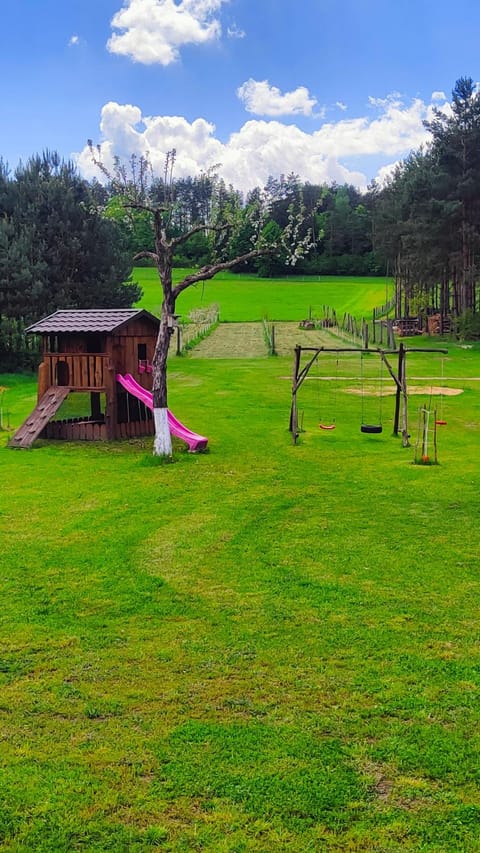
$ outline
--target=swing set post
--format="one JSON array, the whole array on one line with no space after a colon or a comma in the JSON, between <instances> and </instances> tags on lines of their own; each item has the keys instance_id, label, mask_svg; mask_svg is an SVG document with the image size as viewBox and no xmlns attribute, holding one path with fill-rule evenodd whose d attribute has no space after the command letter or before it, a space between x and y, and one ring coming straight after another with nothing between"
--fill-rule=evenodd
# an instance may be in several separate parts
<instances>
[{"instance_id":1,"label":"swing set post","mask_svg":"<svg viewBox=\"0 0 480 853\"><path fill-rule=\"evenodd\" d=\"M406 353L404 344L400 341L398 353L398 357L397 380L395 406L394 418L393 435L398 436L399 431L400 409L401 396L405 391L405 357Z\"/></svg>"},{"instance_id":2,"label":"swing set post","mask_svg":"<svg viewBox=\"0 0 480 853\"><path fill-rule=\"evenodd\" d=\"M297 392L299 385L299 376L301 356L301 345L295 346L294 364L292 382L292 398L289 427L289 431L292 433L293 443L296 444L298 437L298 422L297 399Z\"/></svg>"}]
</instances>

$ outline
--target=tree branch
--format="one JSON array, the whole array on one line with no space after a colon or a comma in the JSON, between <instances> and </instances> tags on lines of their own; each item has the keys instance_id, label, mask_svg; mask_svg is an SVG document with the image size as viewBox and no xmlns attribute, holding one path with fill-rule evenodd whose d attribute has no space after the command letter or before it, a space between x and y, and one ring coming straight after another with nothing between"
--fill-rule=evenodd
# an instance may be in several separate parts
<instances>
[{"instance_id":1,"label":"tree branch","mask_svg":"<svg viewBox=\"0 0 480 853\"><path fill-rule=\"evenodd\" d=\"M232 227L230 224L225 224L221 226L204 224L202 224L193 227L187 232L174 238L170 241L171 246L174 248L188 240L193 235L202 231L214 231L218 233L227 230Z\"/></svg>"},{"instance_id":2,"label":"tree branch","mask_svg":"<svg viewBox=\"0 0 480 853\"><path fill-rule=\"evenodd\" d=\"M125 208L129 208L146 211L154 216L159 213L164 213L169 210L168 206L152 206L145 203L139 202L134 202L122 201L122 203Z\"/></svg>"},{"instance_id":3,"label":"tree branch","mask_svg":"<svg viewBox=\"0 0 480 853\"><path fill-rule=\"evenodd\" d=\"M264 249L253 250L245 254L225 262L221 262L203 267L197 273L187 276L173 288L172 293L175 299L185 290L189 287L199 282L211 279L220 271L229 269L238 264L266 254L274 254L278 247L267 247Z\"/></svg>"},{"instance_id":4,"label":"tree branch","mask_svg":"<svg viewBox=\"0 0 480 853\"><path fill-rule=\"evenodd\" d=\"M141 259L148 258L152 260L157 264L158 264L158 256L156 253L148 251L142 251L134 255L133 260L134 261L140 260Z\"/></svg>"}]
</instances>

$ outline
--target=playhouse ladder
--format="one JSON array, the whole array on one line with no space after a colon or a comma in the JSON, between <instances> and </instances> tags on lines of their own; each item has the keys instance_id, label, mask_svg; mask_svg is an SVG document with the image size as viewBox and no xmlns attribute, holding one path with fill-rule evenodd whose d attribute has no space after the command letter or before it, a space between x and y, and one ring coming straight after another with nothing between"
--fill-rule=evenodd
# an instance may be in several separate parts
<instances>
[{"instance_id":1,"label":"playhouse ladder","mask_svg":"<svg viewBox=\"0 0 480 853\"><path fill-rule=\"evenodd\" d=\"M69 394L70 389L65 386L51 386L44 394L33 411L19 428L9 442L9 447L16 448L29 448L40 434L54 414L57 412L63 402Z\"/></svg>"}]
</instances>

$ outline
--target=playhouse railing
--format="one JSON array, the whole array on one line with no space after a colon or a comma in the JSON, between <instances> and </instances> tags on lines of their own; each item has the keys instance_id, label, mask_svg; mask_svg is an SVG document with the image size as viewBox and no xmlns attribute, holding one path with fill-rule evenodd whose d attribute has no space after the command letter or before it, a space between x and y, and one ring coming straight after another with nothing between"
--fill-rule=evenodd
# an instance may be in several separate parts
<instances>
[{"instance_id":1,"label":"playhouse railing","mask_svg":"<svg viewBox=\"0 0 480 853\"><path fill-rule=\"evenodd\" d=\"M48 386L55 386L60 385L67 386L73 390L84 390L91 391L105 389L108 379L108 365L109 357L104 354L77 354L55 353L44 353L43 358L44 383Z\"/></svg>"}]
</instances>

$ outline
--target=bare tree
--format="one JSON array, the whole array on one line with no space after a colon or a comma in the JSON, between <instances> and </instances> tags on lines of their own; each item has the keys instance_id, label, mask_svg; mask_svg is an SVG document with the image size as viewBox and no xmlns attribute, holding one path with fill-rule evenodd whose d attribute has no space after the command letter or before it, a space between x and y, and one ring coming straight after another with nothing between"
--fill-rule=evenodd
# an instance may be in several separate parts
<instances>
[{"instance_id":1,"label":"bare tree","mask_svg":"<svg viewBox=\"0 0 480 853\"><path fill-rule=\"evenodd\" d=\"M140 211L149 213L154 240L154 251L142 251L134 256L134 261L149 258L156 266L163 295L158 336L153 362L153 401L155 426L154 455L171 456L172 446L167 415L168 400L167 387L167 360L171 337L174 330L176 301L182 292L196 283L214 278L218 273L263 255L282 252L292 266L312 247L311 231L305 231L303 204L289 210L288 223L274 242L269 242L264 235L264 227L268 219L271 201L268 193L260 194L245 214L251 219L251 250L230 257L229 249L233 235L238 224L238 215L224 210L210 222L200 222L179 235L172 235L172 221L175 210L175 184L173 176L176 154L175 149L167 153L163 178L163 201L152 203L149 191L149 178L152 174L148 156L132 157L128 168L117 159L111 172L102 162L100 146L95 147L88 141L93 161L108 179L114 192L120 195L126 211ZM177 248L199 232L216 234L218 258L173 284L173 262Z\"/></svg>"}]
</instances>

